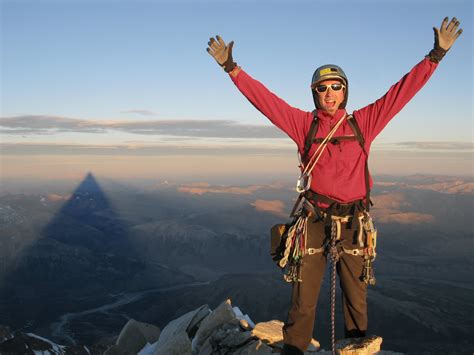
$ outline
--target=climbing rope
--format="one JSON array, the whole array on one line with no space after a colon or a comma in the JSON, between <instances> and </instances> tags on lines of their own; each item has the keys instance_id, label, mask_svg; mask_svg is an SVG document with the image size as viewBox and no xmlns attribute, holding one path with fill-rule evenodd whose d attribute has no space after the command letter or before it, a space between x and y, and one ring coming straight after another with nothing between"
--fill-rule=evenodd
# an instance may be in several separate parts
<instances>
[{"instance_id":1,"label":"climbing rope","mask_svg":"<svg viewBox=\"0 0 474 355\"><path fill-rule=\"evenodd\" d=\"M331 306L330 314L331 322L331 340L332 354L336 355L335 340L335 314L336 292L336 265L339 259L339 255L336 247L337 231L337 225L338 221L332 219L331 226L331 238L329 244L329 253L331 260L331 286L330 290Z\"/></svg>"}]
</instances>

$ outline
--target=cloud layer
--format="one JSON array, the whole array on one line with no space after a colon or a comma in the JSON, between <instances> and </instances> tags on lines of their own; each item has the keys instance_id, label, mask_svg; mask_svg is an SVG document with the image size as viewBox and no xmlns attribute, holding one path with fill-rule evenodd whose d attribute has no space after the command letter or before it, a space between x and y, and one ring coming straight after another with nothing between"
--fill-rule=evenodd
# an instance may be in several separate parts
<instances>
[{"instance_id":1,"label":"cloud layer","mask_svg":"<svg viewBox=\"0 0 474 355\"><path fill-rule=\"evenodd\" d=\"M284 133L272 125L258 125L246 124L230 120L117 120L102 121L79 119L46 115L22 115L24 116L6 117L0 118L0 134L31 136L38 135L50 135L64 133L88 133L105 134L114 132L148 136L160 136L161 142L167 139L172 140L188 138L200 139L213 138L246 140L251 139L288 139ZM400 150L433 152L437 151L452 152L474 152L474 142L442 142L438 141L426 142L410 141L406 142L388 143L375 144L374 149L379 150ZM153 112L145 110L131 110L123 112L151 116Z\"/></svg>"},{"instance_id":2,"label":"cloud layer","mask_svg":"<svg viewBox=\"0 0 474 355\"><path fill-rule=\"evenodd\" d=\"M4 155L87 155L128 156L169 156L182 155L189 156L204 155L221 156L250 155L264 155L289 156L294 157L295 148L291 146L291 150L284 146L260 146L252 144L227 145L211 142L208 144L204 143L200 144L181 144L177 143L155 144L127 144L105 145L87 144L89 145L77 144L59 144L37 143L6 143L0 144L0 149Z\"/></svg>"},{"instance_id":3,"label":"cloud layer","mask_svg":"<svg viewBox=\"0 0 474 355\"><path fill-rule=\"evenodd\" d=\"M275 127L268 125L256 125L244 124L229 120L163 120L141 121L96 121L52 116L30 115L0 118L0 132L9 134L30 135L37 135L52 134L64 132L89 133L104 133L115 131L144 135L154 135L219 138L285 138L286 136Z\"/></svg>"},{"instance_id":4,"label":"cloud layer","mask_svg":"<svg viewBox=\"0 0 474 355\"><path fill-rule=\"evenodd\" d=\"M131 110L121 111L121 113L127 113L143 115L148 116L156 115L156 113L152 111L139 109L135 109Z\"/></svg>"},{"instance_id":5,"label":"cloud layer","mask_svg":"<svg viewBox=\"0 0 474 355\"><path fill-rule=\"evenodd\" d=\"M271 184L263 185L236 186L212 186L208 183L204 182L199 183L191 184L181 186L177 189L180 192L198 195L202 195L208 193L232 194L237 195L253 195L256 191L264 189L281 189L285 187L279 182L275 182Z\"/></svg>"},{"instance_id":6,"label":"cloud layer","mask_svg":"<svg viewBox=\"0 0 474 355\"><path fill-rule=\"evenodd\" d=\"M433 142L411 142L400 142L395 144L399 146L404 147L411 149L424 150L469 150L474 151L474 142L441 142L437 141Z\"/></svg>"},{"instance_id":7,"label":"cloud layer","mask_svg":"<svg viewBox=\"0 0 474 355\"><path fill-rule=\"evenodd\" d=\"M453 178L449 177L442 179L435 179L429 178L436 181L422 182L418 183L414 182L409 183L405 182L379 182L375 184L382 187L397 187L430 190L442 193L452 194L469 195L474 194L474 182L460 178ZM385 208L395 208L406 207L406 202L404 197L401 193L397 195L395 194L377 196L377 204Z\"/></svg>"},{"instance_id":8,"label":"cloud layer","mask_svg":"<svg viewBox=\"0 0 474 355\"><path fill-rule=\"evenodd\" d=\"M377 216L378 222L383 223L393 223L407 225L426 224L430 224L435 222L435 217L429 214L410 212L403 213L392 213L390 214Z\"/></svg>"},{"instance_id":9,"label":"cloud layer","mask_svg":"<svg viewBox=\"0 0 474 355\"><path fill-rule=\"evenodd\" d=\"M413 211L413 207L408 196L403 192L393 192L372 196L374 203L374 207L371 212L372 216L380 223L396 223L410 225L433 223L435 222L435 217L429 214Z\"/></svg>"},{"instance_id":10,"label":"cloud layer","mask_svg":"<svg viewBox=\"0 0 474 355\"><path fill-rule=\"evenodd\" d=\"M257 211L267 212L278 215L278 216L282 216L286 217L288 215L285 211L285 205L283 201L279 200L268 200L258 199L253 203L250 205L254 206Z\"/></svg>"}]
</instances>

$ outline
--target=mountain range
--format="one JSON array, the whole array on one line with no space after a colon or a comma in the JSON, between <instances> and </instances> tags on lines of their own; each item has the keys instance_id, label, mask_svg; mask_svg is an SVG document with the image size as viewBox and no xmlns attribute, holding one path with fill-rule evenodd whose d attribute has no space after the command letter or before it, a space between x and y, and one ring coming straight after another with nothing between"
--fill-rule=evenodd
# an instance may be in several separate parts
<instances>
[{"instance_id":1,"label":"mountain range","mask_svg":"<svg viewBox=\"0 0 474 355\"><path fill-rule=\"evenodd\" d=\"M62 343L105 344L131 318L161 326L203 303L215 308L223 299L231 298L257 322L272 319L285 319L291 290L269 258L269 228L274 224L289 220L283 214L288 213L296 196L291 185L285 182L242 186L167 183L149 185L138 188L114 181L98 180L90 173L72 190L51 187L34 193L2 192L0 199L0 323L22 331L30 331ZM379 230L378 255L375 265L377 285L369 290L369 319L372 332L383 336L388 348L398 351L436 349L441 353L471 353L473 348L472 299L474 295L472 252L473 248L472 181L460 178L415 176L411 177L380 177L373 191L374 207L371 211ZM315 336L326 348L329 337L329 309L326 284L319 302ZM342 328L342 313L336 315L338 330Z\"/></svg>"}]
</instances>

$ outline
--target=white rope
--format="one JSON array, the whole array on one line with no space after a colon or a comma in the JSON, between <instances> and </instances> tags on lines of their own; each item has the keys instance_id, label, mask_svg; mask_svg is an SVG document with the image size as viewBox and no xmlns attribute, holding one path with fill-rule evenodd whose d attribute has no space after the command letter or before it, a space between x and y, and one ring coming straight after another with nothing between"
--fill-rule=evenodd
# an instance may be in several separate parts
<instances>
[{"instance_id":1,"label":"white rope","mask_svg":"<svg viewBox=\"0 0 474 355\"><path fill-rule=\"evenodd\" d=\"M309 175L314 168L317 162L321 156L327 145L327 144L335 133L344 120L347 116L345 113L344 115L337 123L329 133L324 139L318 147L308 163L303 171L302 175L306 174Z\"/></svg>"}]
</instances>

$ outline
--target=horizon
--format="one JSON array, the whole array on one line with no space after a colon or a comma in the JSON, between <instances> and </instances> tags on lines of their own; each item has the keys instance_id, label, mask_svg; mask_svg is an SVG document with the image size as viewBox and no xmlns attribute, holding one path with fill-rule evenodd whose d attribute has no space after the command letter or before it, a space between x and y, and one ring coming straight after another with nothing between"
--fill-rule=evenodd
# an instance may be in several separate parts
<instances>
[{"instance_id":1,"label":"horizon","mask_svg":"<svg viewBox=\"0 0 474 355\"><path fill-rule=\"evenodd\" d=\"M91 178L110 190L121 189L138 192L174 190L178 192L197 196L223 194L238 195L242 194L252 196L258 191L264 189L283 189L287 191L294 191L295 183L295 177L291 175L283 175L279 177L271 177L262 175L245 177L214 176L210 178L202 177L203 178L185 177L172 179L155 177L130 179L105 176L90 171L81 176L65 178L32 178L25 177L13 179L2 179L2 186L0 190L0 197L5 197L9 195L37 195L49 197L61 196L66 199L80 185L85 181ZM382 174L373 176L374 184L372 190L374 194L384 193L386 187L397 186L425 190L431 190L441 193L461 195L472 195L474 191L474 177L464 176L425 174L399 175Z\"/></svg>"}]
</instances>

